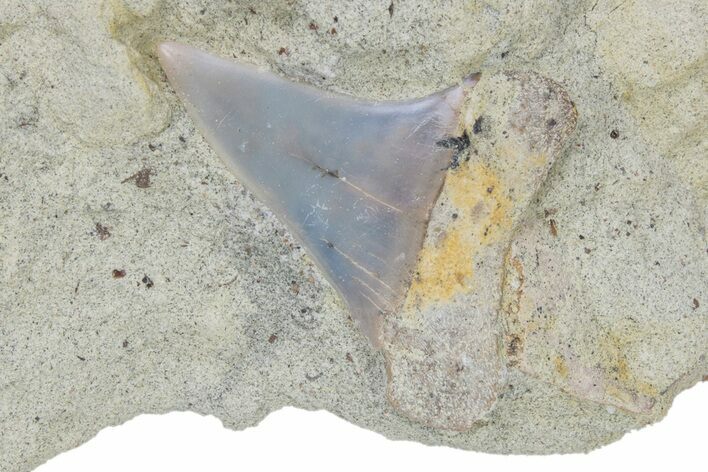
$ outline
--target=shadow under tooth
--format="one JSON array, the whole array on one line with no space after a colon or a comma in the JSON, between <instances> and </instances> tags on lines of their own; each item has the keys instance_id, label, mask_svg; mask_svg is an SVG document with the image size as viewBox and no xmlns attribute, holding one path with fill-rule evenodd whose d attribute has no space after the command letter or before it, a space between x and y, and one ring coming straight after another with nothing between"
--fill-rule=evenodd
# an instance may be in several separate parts
<instances>
[{"instance_id":1,"label":"shadow under tooth","mask_svg":"<svg viewBox=\"0 0 708 472\"><path fill-rule=\"evenodd\" d=\"M456 87L416 100L396 102L371 102L326 92L285 80L269 72L223 59L184 45L165 43L159 47L160 60L169 78L201 132L240 181L275 213L301 241L318 266L347 303L353 318L375 347L380 347L380 316L398 308L402 302L425 234L429 213L440 190L453 150L436 143L456 133L460 109L464 96L462 87Z\"/></svg>"}]
</instances>

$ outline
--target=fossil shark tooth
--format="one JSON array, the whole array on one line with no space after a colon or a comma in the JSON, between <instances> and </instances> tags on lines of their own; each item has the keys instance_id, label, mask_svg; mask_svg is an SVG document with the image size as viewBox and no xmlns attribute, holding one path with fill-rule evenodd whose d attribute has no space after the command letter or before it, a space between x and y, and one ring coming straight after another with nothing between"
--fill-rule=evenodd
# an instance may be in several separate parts
<instances>
[{"instance_id":1,"label":"fossil shark tooth","mask_svg":"<svg viewBox=\"0 0 708 472\"><path fill-rule=\"evenodd\" d=\"M223 59L188 46L164 42L158 47L159 58L168 78L202 133L240 182L271 209L301 241L311 257L345 301L353 318L375 347L381 347L381 329L383 316L398 309L403 302L425 234L428 219L454 154L466 144L460 122L460 111L467 93L477 81L477 76L470 76L456 86L420 99L390 102L367 101L320 90L284 79L265 70Z\"/></svg>"},{"instance_id":2,"label":"fossil shark tooth","mask_svg":"<svg viewBox=\"0 0 708 472\"><path fill-rule=\"evenodd\" d=\"M168 77L200 129L234 174L290 228L347 304L352 316L374 347L381 349L386 363L388 400L399 412L429 427L466 431L493 409L505 386L506 367L515 354L502 351L506 326L517 294L523 292L523 276L510 277L517 269L508 251L518 225L577 121L572 101L558 84L533 73L501 73L466 78L458 85L420 99L394 102L372 102L322 91L283 79L267 71L225 60L183 45L168 43L159 47L159 56ZM518 339L510 350L522 349L523 340Z\"/></svg>"}]
</instances>

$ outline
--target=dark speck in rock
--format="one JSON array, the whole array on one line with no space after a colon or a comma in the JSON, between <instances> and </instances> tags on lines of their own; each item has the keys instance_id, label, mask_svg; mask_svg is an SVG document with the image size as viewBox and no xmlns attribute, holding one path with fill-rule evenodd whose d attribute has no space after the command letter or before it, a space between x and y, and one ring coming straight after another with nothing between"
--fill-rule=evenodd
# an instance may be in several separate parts
<instances>
[{"instance_id":1,"label":"dark speck in rock","mask_svg":"<svg viewBox=\"0 0 708 472\"><path fill-rule=\"evenodd\" d=\"M95 227L96 235L98 236L99 240L103 241L107 239L111 236L111 234L108 227L104 226L100 223L96 223Z\"/></svg>"},{"instance_id":2,"label":"dark speck in rock","mask_svg":"<svg viewBox=\"0 0 708 472\"><path fill-rule=\"evenodd\" d=\"M557 224L555 220L553 219L551 219L549 220L550 232L553 237L557 237L558 233L557 228Z\"/></svg>"},{"instance_id":3,"label":"dark speck in rock","mask_svg":"<svg viewBox=\"0 0 708 472\"><path fill-rule=\"evenodd\" d=\"M473 133L475 134L479 134L482 130L483 118L484 117L480 116L475 121L473 125Z\"/></svg>"},{"instance_id":4,"label":"dark speck in rock","mask_svg":"<svg viewBox=\"0 0 708 472\"><path fill-rule=\"evenodd\" d=\"M154 285L153 280L152 282L151 278L146 275L144 275L144 276L142 279L143 284L145 284L148 289L153 287Z\"/></svg>"},{"instance_id":5,"label":"dark speck in rock","mask_svg":"<svg viewBox=\"0 0 708 472\"><path fill-rule=\"evenodd\" d=\"M465 130L461 136L446 137L436 142L436 145L444 148L453 149L453 153L451 161L448 167L450 169L456 169L459 165L459 159L461 155L470 145L470 140L466 130Z\"/></svg>"},{"instance_id":6,"label":"dark speck in rock","mask_svg":"<svg viewBox=\"0 0 708 472\"><path fill-rule=\"evenodd\" d=\"M135 183L136 187L141 188L149 188L151 184L150 177L153 173L152 169L148 168L144 168L127 178L120 183L125 183L131 181Z\"/></svg>"}]
</instances>

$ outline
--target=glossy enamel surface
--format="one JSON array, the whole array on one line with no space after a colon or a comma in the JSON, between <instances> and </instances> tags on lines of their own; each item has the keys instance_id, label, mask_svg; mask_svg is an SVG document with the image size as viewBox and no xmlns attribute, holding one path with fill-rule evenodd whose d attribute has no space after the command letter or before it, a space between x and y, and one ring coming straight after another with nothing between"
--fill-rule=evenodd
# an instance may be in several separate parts
<instances>
[{"instance_id":1,"label":"glossy enamel surface","mask_svg":"<svg viewBox=\"0 0 708 472\"><path fill-rule=\"evenodd\" d=\"M382 316L400 307L425 234L430 211L438 195L453 153L448 140L460 133L459 114L467 89L474 85L476 78L467 79L460 85L417 100L394 102L372 102L327 92L287 80L267 71L220 58L190 47L174 43L164 43L159 48L159 57L169 79L202 133L242 184L271 209L307 249L309 254L343 298L355 320L374 346L379 347Z\"/></svg>"}]
</instances>

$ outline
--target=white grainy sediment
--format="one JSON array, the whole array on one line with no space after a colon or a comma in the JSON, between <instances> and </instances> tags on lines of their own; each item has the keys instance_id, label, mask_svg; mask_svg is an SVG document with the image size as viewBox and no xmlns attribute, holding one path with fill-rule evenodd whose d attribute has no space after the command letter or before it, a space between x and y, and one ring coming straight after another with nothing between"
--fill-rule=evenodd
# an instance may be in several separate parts
<instances>
[{"instance_id":1,"label":"white grainy sediment","mask_svg":"<svg viewBox=\"0 0 708 472\"><path fill-rule=\"evenodd\" d=\"M82 0L69 9L59 0L35 2L8 1L0 9L0 384L0 470L27 471L60 452L83 443L106 425L118 424L138 414L187 409L216 415L232 428L249 427L283 404L324 409L388 436L491 452L539 453L585 451L617 439L627 431L662 417L675 394L701 379L708 343L705 241L706 207L705 114L708 109L700 78L705 66L705 5L699 0L627 2L565 1L504 2L422 1L398 3L391 17L387 2L259 2L253 10L233 2ZM524 265L523 296L508 298L507 339L508 385L490 413L469 432L451 434L423 427L397 414L386 402L384 362L354 327L334 293L282 225L232 178L194 128L156 63L155 44L173 39L257 65L323 88L376 99L419 97L454 83L471 71L531 70L562 85L574 102L579 116L576 132L532 203L511 252ZM509 266L505 297L521 285ZM601 389L578 382L577 375L600 380Z\"/></svg>"}]
</instances>

